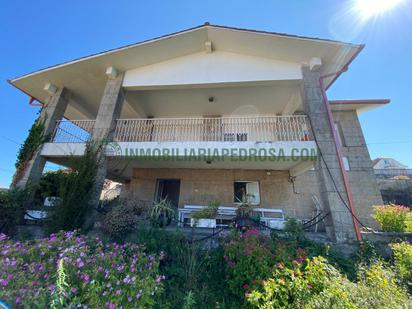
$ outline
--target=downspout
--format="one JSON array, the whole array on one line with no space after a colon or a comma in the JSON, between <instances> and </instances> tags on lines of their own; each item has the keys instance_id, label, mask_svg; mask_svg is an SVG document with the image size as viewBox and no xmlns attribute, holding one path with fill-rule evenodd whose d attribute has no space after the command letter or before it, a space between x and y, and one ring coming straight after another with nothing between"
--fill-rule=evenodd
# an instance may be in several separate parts
<instances>
[{"instance_id":1,"label":"downspout","mask_svg":"<svg viewBox=\"0 0 412 309\"><path fill-rule=\"evenodd\" d=\"M344 166L341 146L338 141L337 134L334 124L333 117L328 99L326 94L326 90L324 84L324 79L330 77L334 76L335 78L344 72L347 71L349 63L356 57L358 53L355 53L345 67L338 71L333 73L321 76L319 79L323 101L327 110L328 122L331 130L334 143L337 155L342 178L347 195L354 229L357 241L362 242L362 236L360 232L359 224L359 220L356 215L353 199L352 191L348 179L348 175Z\"/></svg>"}]
</instances>

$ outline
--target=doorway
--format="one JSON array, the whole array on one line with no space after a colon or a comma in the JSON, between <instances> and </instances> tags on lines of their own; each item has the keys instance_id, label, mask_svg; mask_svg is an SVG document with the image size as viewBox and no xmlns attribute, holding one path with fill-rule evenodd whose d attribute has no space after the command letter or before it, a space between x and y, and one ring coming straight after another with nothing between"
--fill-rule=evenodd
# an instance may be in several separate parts
<instances>
[{"instance_id":1,"label":"doorway","mask_svg":"<svg viewBox=\"0 0 412 309\"><path fill-rule=\"evenodd\" d=\"M156 202L166 198L171 202L173 206L177 208L179 203L180 187L180 179L157 179L155 198Z\"/></svg>"}]
</instances>

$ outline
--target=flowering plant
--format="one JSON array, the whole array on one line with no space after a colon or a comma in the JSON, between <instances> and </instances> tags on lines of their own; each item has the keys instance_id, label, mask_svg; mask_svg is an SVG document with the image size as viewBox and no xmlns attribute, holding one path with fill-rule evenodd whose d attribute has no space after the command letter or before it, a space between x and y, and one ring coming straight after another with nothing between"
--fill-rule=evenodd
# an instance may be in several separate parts
<instances>
[{"instance_id":1,"label":"flowering plant","mask_svg":"<svg viewBox=\"0 0 412 309\"><path fill-rule=\"evenodd\" d=\"M0 299L5 300L16 308L48 308L55 302L56 297L65 304L64 308L123 308L147 307L154 304L154 296L162 292L162 282L165 278L159 274L159 256L145 254L143 246L131 244L120 245L115 243L105 245L97 238L92 238L79 235L75 232L60 232L45 239L27 242L12 242L2 235L0 239Z\"/></svg>"},{"instance_id":2,"label":"flowering plant","mask_svg":"<svg viewBox=\"0 0 412 309\"><path fill-rule=\"evenodd\" d=\"M244 296L246 292L257 287L260 283L270 272L271 261L273 257L270 248L270 244L267 238L262 237L256 228L252 228L243 233L238 233L234 231L235 234L229 242L225 244L224 253L224 257L226 264L226 269L227 281L229 288L234 295Z\"/></svg>"},{"instance_id":3,"label":"flowering plant","mask_svg":"<svg viewBox=\"0 0 412 309\"><path fill-rule=\"evenodd\" d=\"M407 226L408 214L410 213L410 209L408 207L392 204L388 205L380 206L374 206L374 215L375 220L379 223L383 231L390 232L406 232Z\"/></svg>"}]
</instances>

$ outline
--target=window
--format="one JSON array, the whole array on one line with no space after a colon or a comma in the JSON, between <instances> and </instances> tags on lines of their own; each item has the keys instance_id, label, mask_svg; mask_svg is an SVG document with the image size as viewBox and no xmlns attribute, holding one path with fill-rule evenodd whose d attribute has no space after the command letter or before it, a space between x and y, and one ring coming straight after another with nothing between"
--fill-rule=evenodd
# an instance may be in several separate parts
<instances>
[{"instance_id":1,"label":"window","mask_svg":"<svg viewBox=\"0 0 412 309\"><path fill-rule=\"evenodd\" d=\"M342 157L343 162L345 170L348 171L350 170L349 161L347 157Z\"/></svg>"},{"instance_id":2,"label":"window","mask_svg":"<svg viewBox=\"0 0 412 309\"><path fill-rule=\"evenodd\" d=\"M338 140L339 144L343 147L345 147L345 142L342 130L342 128L339 122L335 122L334 124L337 135Z\"/></svg>"},{"instance_id":3,"label":"window","mask_svg":"<svg viewBox=\"0 0 412 309\"><path fill-rule=\"evenodd\" d=\"M253 204L259 204L260 202L259 183L255 181L238 181L234 182L234 202L236 203L240 203L246 200L248 200Z\"/></svg>"}]
</instances>

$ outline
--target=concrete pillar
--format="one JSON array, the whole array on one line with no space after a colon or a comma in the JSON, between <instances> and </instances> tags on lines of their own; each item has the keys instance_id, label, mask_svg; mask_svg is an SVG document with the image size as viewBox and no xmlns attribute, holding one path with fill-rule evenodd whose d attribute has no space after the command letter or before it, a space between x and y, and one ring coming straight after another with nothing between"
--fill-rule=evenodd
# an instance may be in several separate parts
<instances>
[{"instance_id":1,"label":"concrete pillar","mask_svg":"<svg viewBox=\"0 0 412 309\"><path fill-rule=\"evenodd\" d=\"M45 129L44 136L51 136L55 130L57 121L62 119L66 110L67 105L70 98L70 94L68 90L64 88L58 89L54 95L50 96L46 104L42 108L40 114L39 121L44 121ZM27 184L33 185L37 184L41 177L46 161L46 159L40 155L42 147L41 145L27 164L21 177L15 184L15 188L24 188Z\"/></svg>"},{"instance_id":2,"label":"concrete pillar","mask_svg":"<svg viewBox=\"0 0 412 309\"><path fill-rule=\"evenodd\" d=\"M319 79L321 73L310 71L308 67L302 67L304 92L304 107L305 113L309 116L312 126L312 132L317 142L318 147L323 156L323 161L320 156L316 165L316 170L320 186L321 200L325 211L330 213L325 222L327 235L332 239L339 242L347 240L355 240L355 234L352 221L352 217L348 209L343 202L341 196L348 206L349 205L345 188L344 187L332 133L328 120L327 110L323 101Z\"/></svg>"},{"instance_id":3,"label":"concrete pillar","mask_svg":"<svg viewBox=\"0 0 412 309\"><path fill-rule=\"evenodd\" d=\"M124 100L124 96L122 88L124 73L120 73L115 77L107 80L103 95L100 104L92 136L92 141L97 144L107 141L111 141L112 139L115 128L115 120L119 118L120 116ZM97 214L95 210L98 204L106 176L107 172L107 159L104 153L104 147L102 147L98 153L99 163L92 195L89 203L91 211L89 213L83 228L87 230L93 227L95 219Z\"/></svg>"}]
</instances>

